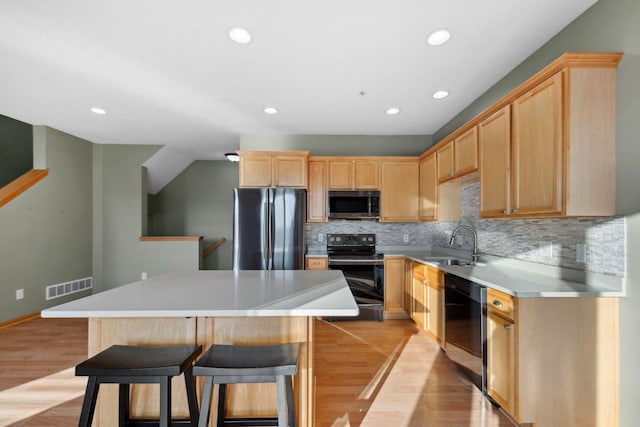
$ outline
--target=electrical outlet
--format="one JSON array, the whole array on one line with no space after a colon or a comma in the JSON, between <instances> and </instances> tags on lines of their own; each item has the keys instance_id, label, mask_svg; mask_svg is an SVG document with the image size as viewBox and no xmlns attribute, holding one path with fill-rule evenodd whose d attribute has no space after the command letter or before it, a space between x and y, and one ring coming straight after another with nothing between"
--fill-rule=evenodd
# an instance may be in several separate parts
<instances>
[{"instance_id":1,"label":"electrical outlet","mask_svg":"<svg viewBox=\"0 0 640 427\"><path fill-rule=\"evenodd\" d=\"M577 244L576 247L576 260L577 262L586 263L586 244L582 243L583 244Z\"/></svg>"},{"instance_id":2,"label":"electrical outlet","mask_svg":"<svg viewBox=\"0 0 640 427\"><path fill-rule=\"evenodd\" d=\"M146 272L142 272L141 275L141 280L145 280L149 277L148 276Z\"/></svg>"},{"instance_id":3,"label":"electrical outlet","mask_svg":"<svg viewBox=\"0 0 640 427\"><path fill-rule=\"evenodd\" d=\"M20 300L24 298L24 289L17 289L16 292L16 300Z\"/></svg>"},{"instance_id":4,"label":"electrical outlet","mask_svg":"<svg viewBox=\"0 0 640 427\"><path fill-rule=\"evenodd\" d=\"M403 236L403 242L405 243L409 243L409 234L405 233Z\"/></svg>"},{"instance_id":5,"label":"electrical outlet","mask_svg":"<svg viewBox=\"0 0 640 427\"><path fill-rule=\"evenodd\" d=\"M539 241L538 254L539 256L545 258L552 258L553 256L553 247L552 242L546 241L541 241L540 243Z\"/></svg>"},{"instance_id":6,"label":"electrical outlet","mask_svg":"<svg viewBox=\"0 0 640 427\"><path fill-rule=\"evenodd\" d=\"M317 238L318 242L321 243L322 243L324 239L324 235L322 233L318 233Z\"/></svg>"}]
</instances>

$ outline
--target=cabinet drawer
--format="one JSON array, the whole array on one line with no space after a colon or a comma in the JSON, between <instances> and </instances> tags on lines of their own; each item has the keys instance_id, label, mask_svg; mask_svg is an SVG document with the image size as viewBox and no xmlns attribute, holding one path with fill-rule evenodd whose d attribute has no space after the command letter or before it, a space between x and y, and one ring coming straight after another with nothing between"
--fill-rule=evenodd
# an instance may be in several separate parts
<instances>
[{"instance_id":1,"label":"cabinet drawer","mask_svg":"<svg viewBox=\"0 0 640 427\"><path fill-rule=\"evenodd\" d=\"M412 267L412 275L414 279L419 281L421 282L425 281L427 277L426 270L426 265L419 263L413 262Z\"/></svg>"},{"instance_id":2,"label":"cabinet drawer","mask_svg":"<svg viewBox=\"0 0 640 427\"><path fill-rule=\"evenodd\" d=\"M306 260L306 269L309 270L324 270L328 269L328 258L326 257L307 257Z\"/></svg>"},{"instance_id":3,"label":"cabinet drawer","mask_svg":"<svg viewBox=\"0 0 640 427\"><path fill-rule=\"evenodd\" d=\"M487 294L487 307L488 311L501 314L506 319L513 321L515 320L515 298L512 296L496 290L494 289L488 289Z\"/></svg>"}]
</instances>

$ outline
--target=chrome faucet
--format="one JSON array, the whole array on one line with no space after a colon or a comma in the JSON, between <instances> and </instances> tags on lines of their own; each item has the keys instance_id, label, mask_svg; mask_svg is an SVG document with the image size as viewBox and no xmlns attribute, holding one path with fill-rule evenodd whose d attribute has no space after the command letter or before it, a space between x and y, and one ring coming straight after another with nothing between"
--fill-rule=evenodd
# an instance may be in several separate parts
<instances>
[{"instance_id":1,"label":"chrome faucet","mask_svg":"<svg viewBox=\"0 0 640 427\"><path fill-rule=\"evenodd\" d=\"M452 233L449 241L449 245L452 246L454 245L457 234L459 231L464 230L470 231L473 235L474 240L473 243L473 247L472 260L474 263L478 261L480 255L477 251L477 233L472 227L464 225L456 227Z\"/></svg>"}]
</instances>

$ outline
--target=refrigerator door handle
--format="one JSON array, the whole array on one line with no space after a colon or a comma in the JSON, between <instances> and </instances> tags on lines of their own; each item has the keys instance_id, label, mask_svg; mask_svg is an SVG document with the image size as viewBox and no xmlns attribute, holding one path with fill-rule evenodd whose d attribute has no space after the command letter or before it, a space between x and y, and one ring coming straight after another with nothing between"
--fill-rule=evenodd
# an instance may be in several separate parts
<instances>
[{"instance_id":1,"label":"refrigerator door handle","mask_svg":"<svg viewBox=\"0 0 640 427\"><path fill-rule=\"evenodd\" d=\"M269 253L268 251L269 259L269 269L274 269L274 244L275 222L275 211L274 204L272 201L269 205L270 210L268 219L269 218L270 223L269 226Z\"/></svg>"},{"instance_id":2,"label":"refrigerator door handle","mask_svg":"<svg viewBox=\"0 0 640 427\"><path fill-rule=\"evenodd\" d=\"M263 247L262 254L266 268L269 269L270 261L270 250L269 250L271 242L271 235L270 224L267 224L267 226L263 228ZM266 221L269 221L270 216L269 207L270 203L266 202L263 205L263 214Z\"/></svg>"}]
</instances>

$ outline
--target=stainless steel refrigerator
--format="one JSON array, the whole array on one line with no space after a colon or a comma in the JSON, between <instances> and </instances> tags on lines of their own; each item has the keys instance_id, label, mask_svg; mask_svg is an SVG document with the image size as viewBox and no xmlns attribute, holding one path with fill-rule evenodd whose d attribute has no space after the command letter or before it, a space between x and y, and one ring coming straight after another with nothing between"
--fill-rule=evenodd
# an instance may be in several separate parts
<instances>
[{"instance_id":1,"label":"stainless steel refrigerator","mask_svg":"<svg viewBox=\"0 0 640 427\"><path fill-rule=\"evenodd\" d=\"M306 217L306 191L302 189L269 188L256 189L234 188L233 260L233 270L304 270L305 240L304 225Z\"/></svg>"}]
</instances>

